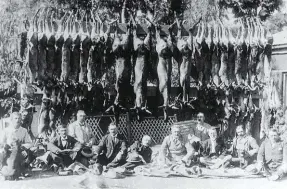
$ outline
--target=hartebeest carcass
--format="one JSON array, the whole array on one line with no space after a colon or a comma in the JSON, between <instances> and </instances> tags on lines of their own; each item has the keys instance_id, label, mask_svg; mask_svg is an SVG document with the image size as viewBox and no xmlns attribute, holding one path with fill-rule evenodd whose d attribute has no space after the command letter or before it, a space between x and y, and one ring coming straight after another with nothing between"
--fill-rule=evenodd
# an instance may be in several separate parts
<instances>
[{"instance_id":1,"label":"hartebeest carcass","mask_svg":"<svg viewBox=\"0 0 287 189\"><path fill-rule=\"evenodd\" d=\"M40 21L38 23L38 29L39 27L38 34L38 62L39 70L38 75L39 73L39 78L40 86L44 81L46 84L47 80L47 38L46 29L47 15L48 9L45 8L42 13Z\"/></svg>"},{"instance_id":2,"label":"hartebeest carcass","mask_svg":"<svg viewBox=\"0 0 287 189\"><path fill-rule=\"evenodd\" d=\"M71 83L75 85L73 86L76 86L79 80L80 61L80 57L81 49L80 51L81 43L81 37L79 31L81 19L80 22L77 18L78 14L78 10L73 16L73 19L71 27L72 46L71 53L71 68L69 78Z\"/></svg>"},{"instance_id":3,"label":"hartebeest carcass","mask_svg":"<svg viewBox=\"0 0 287 189\"><path fill-rule=\"evenodd\" d=\"M164 114L164 120L167 121L168 117L168 109L170 106L169 101L170 99L171 81L172 64L173 50L172 36L171 36L173 25L169 26L169 33L167 37L161 37L160 33L162 28L157 23L156 28L156 49L158 56L157 72L158 76L159 86L159 90L163 98L163 105L159 108L163 108Z\"/></svg>"},{"instance_id":4,"label":"hartebeest carcass","mask_svg":"<svg viewBox=\"0 0 287 189\"><path fill-rule=\"evenodd\" d=\"M151 44L151 31L152 27L151 23L148 22L148 32L146 36L145 37L137 35L137 27L136 23L132 18L134 27L133 30L133 44L135 57L134 72L135 75L134 80L135 78L134 85L134 92L136 96L135 101L135 108L137 116L137 119L140 120L141 118L141 114L144 113L151 114L151 112L150 111L146 109L146 98L147 88L148 68L150 51L151 47L150 42Z\"/></svg>"},{"instance_id":5,"label":"hartebeest carcass","mask_svg":"<svg viewBox=\"0 0 287 189\"><path fill-rule=\"evenodd\" d=\"M115 37L112 46L112 51L114 55L115 59L115 65L116 79L115 88L117 93L114 102L114 104L105 111L109 112L111 109L116 116L117 121L121 110L125 110L125 108L121 105L124 99L123 99L126 92L130 87L131 69L131 52L132 48L131 43L132 42L131 35L131 24L130 22L127 26L127 30L125 34L119 34L118 27L118 25L115 32Z\"/></svg>"},{"instance_id":6,"label":"hartebeest carcass","mask_svg":"<svg viewBox=\"0 0 287 189\"><path fill-rule=\"evenodd\" d=\"M32 83L35 82L38 78L38 73L39 69L38 62L38 25L37 26L38 19L38 15L43 8L40 8L34 16L33 19L31 26L30 26L27 34L28 46L27 54L26 59L27 57L27 62L25 66L29 76L29 80L31 84Z\"/></svg>"},{"instance_id":7,"label":"hartebeest carcass","mask_svg":"<svg viewBox=\"0 0 287 189\"><path fill-rule=\"evenodd\" d=\"M195 22L194 26L189 29L189 36L185 39L182 35L182 30L183 26L182 25L179 21L177 17L176 19L177 27L178 27L177 40L177 47L179 51L179 52L177 56L175 54L175 58L179 64L180 70L180 84L182 88L182 99L181 103L182 107L185 106L192 107L189 103L189 96L190 82L190 78L192 62L192 54L194 49L193 48L193 31L195 26L199 23L201 19L196 23Z\"/></svg>"},{"instance_id":8,"label":"hartebeest carcass","mask_svg":"<svg viewBox=\"0 0 287 189\"><path fill-rule=\"evenodd\" d=\"M63 35L64 41L62 49L62 57L61 72L60 81L64 83L66 83L70 72L71 53L72 44L72 40L70 28L72 15L70 11L70 15L67 20L64 27Z\"/></svg>"},{"instance_id":9,"label":"hartebeest carcass","mask_svg":"<svg viewBox=\"0 0 287 189\"><path fill-rule=\"evenodd\" d=\"M225 87L229 86L228 71L228 38L226 34L226 29L223 25L221 21L222 20L219 20L220 32L220 38L219 36L220 44L220 48L221 52L220 63L219 78L220 76L221 81L224 86Z\"/></svg>"},{"instance_id":10,"label":"hartebeest carcass","mask_svg":"<svg viewBox=\"0 0 287 189\"><path fill-rule=\"evenodd\" d=\"M203 83L204 75L204 61L202 57L202 50L203 46L202 45L204 41L205 27L205 23L203 22L201 22L197 30L197 36L196 34L193 46L194 44L194 57L196 70L198 74L198 83L200 87Z\"/></svg>"},{"instance_id":11,"label":"hartebeest carcass","mask_svg":"<svg viewBox=\"0 0 287 189\"><path fill-rule=\"evenodd\" d=\"M89 34L88 25L88 17L86 12L86 19L84 23L84 17L82 17L81 26L79 31L80 35L81 43L80 51L81 49L80 58L80 68L79 79L79 83L82 84L87 82L87 65L89 57L89 50L91 46L91 39ZM84 24L85 22L85 26L84 28Z\"/></svg>"},{"instance_id":12,"label":"hartebeest carcass","mask_svg":"<svg viewBox=\"0 0 287 189\"><path fill-rule=\"evenodd\" d=\"M237 85L237 87L241 87L242 88L244 87L246 83L247 71L247 49L248 51L244 38L246 34L246 30L244 25L242 19L239 20L240 24L240 28L239 28L237 37L235 45L236 58L235 59L235 74Z\"/></svg>"},{"instance_id":13,"label":"hartebeest carcass","mask_svg":"<svg viewBox=\"0 0 287 189\"><path fill-rule=\"evenodd\" d=\"M55 36L56 43L55 44L55 69L53 74L55 79L58 80L60 80L61 76L62 60L62 50L64 43L64 35L63 37L65 26L64 28L65 22L66 17L68 14L67 10L61 19L55 19L55 25L57 29ZM57 12L59 13L55 16L61 16L61 12Z\"/></svg>"},{"instance_id":14,"label":"hartebeest carcass","mask_svg":"<svg viewBox=\"0 0 287 189\"><path fill-rule=\"evenodd\" d=\"M55 33L54 23L53 22L55 14L55 11L51 9L52 10L47 10L47 19L45 23L45 32L47 37L46 52L46 61L47 65L46 74L49 80L55 79L53 77L56 65L55 64L55 56L56 50L55 46L56 42Z\"/></svg>"},{"instance_id":15,"label":"hartebeest carcass","mask_svg":"<svg viewBox=\"0 0 287 189\"><path fill-rule=\"evenodd\" d=\"M220 29L217 23L214 24L213 35L213 45L211 49L210 50L212 51L211 60L211 67L212 83L216 88L220 85L221 81L219 76L220 64L220 54L219 39ZM213 22L215 22L214 19Z\"/></svg>"}]
</instances>

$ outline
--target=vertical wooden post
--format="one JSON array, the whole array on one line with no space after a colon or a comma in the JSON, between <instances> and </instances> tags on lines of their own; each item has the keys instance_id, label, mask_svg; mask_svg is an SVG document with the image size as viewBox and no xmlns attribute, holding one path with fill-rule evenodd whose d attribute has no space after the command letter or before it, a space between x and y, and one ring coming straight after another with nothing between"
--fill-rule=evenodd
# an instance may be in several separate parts
<instances>
[{"instance_id":1,"label":"vertical wooden post","mask_svg":"<svg viewBox=\"0 0 287 189\"><path fill-rule=\"evenodd\" d=\"M126 117L127 115L126 121L128 136L128 143L131 144L132 133L131 132L131 122L129 112L127 112Z\"/></svg>"}]
</instances>

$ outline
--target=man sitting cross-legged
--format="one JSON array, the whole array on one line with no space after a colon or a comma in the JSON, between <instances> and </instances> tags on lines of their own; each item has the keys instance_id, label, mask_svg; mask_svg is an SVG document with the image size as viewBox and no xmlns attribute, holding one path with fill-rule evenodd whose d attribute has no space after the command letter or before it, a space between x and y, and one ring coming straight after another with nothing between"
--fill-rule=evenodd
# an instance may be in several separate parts
<instances>
[{"instance_id":1,"label":"man sitting cross-legged","mask_svg":"<svg viewBox=\"0 0 287 189\"><path fill-rule=\"evenodd\" d=\"M215 128L209 130L209 135L210 139L208 139L202 142L202 149L203 147L202 157L200 157L200 163L201 163L208 167L213 165L221 159L224 157L222 155L225 149L225 145L222 138L218 137L218 135L216 130Z\"/></svg>"},{"instance_id":2,"label":"man sitting cross-legged","mask_svg":"<svg viewBox=\"0 0 287 189\"><path fill-rule=\"evenodd\" d=\"M151 164L151 165L138 170L138 171L142 171L145 175L153 176L166 177L170 175L177 175L190 177L195 174L201 174L201 171L198 166L193 166L194 164L193 159L195 155L196 151L192 145L192 143L184 139L184 138L181 134L181 127L176 125L171 127L171 134L165 137L164 141L163 141L158 155Z\"/></svg>"},{"instance_id":3,"label":"man sitting cross-legged","mask_svg":"<svg viewBox=\"0 0 287 189\"><path fill-rule=\"evenodd\" d=\"M122 166L126 168L127 169L133 169L138 166L141 165L146 164L151 162L152 150L150 147L151 141L151 140L150 136L146 135L144 135L142 139L142 142L140 143L137 141L134 142L133 145L130 146L127 158L127 163Z\"/></svg>"},{"instance_id":4,"label":"man sitting cross-legged","mask_svg":"<svg viewBox=\"0 0 287 189\"><path fill-rule=\"evenodd\" d=\"M47 149L51 152L50 155L54 164L58 167L59 167L59 172L60 174L62 170L70 165L76 160L77 156L77 152L81 149L81 145L79 145L78 141L72 137L68 135L67 134L67 130L64 126L60 125L58 128L58 136L56 137L51 141L47 144Z\"/></svg>"},{"instance_id":5,"label":"man sitting cross-legged","mask_svg":"<svg viewBox=\"0 0 287 189\"><path fill-rule=\"evenodd\" d=\"M271 180L277 180L282 178L287 172L287 143L281 140L278 131L275 129L271 129L268 134L268 138L265 139L262 143L259 149L257 158L257 162L256 171L258 172L263 169L264 169L265 173L267 173L267 176L271 176L268 178Z\"/></svg>"},{"instance_id":6,"label":"man sitting cross-legged","mask_svg":"<svg viewBox=\"0 0 287 189\"><path fill-rule=\"evenodd\" d=\"M3 147L0 153L0 168L3 175L8 179L17 179L22 173L25 177L27 169L34 158L33 154L30 150L33 144L29 134L26 128L21 127L22 122L21 118L21 114L17 112L13 112L10 117L10 122L8 127L4 129L1 135L0 145Z\"/></svg>"},{"instance_id":7,"label":"man sitting cross-legged","mask_svg":"<svg viewBox=\"0 0 287 189\"><path fill-rule=\"evenodd\" d=\"M222 165L226 166L230 164L243 168L245 168L255 160L259 147L256 141L252 136L246 135L244 129L242 125L238 125L236 129L236 132L238 136L234 138L231 148L226 151L232 153L232 155L227 155L223 160L218 162L214 165L209 168L214 169L218 168Z\"/></svg>"},{"instance_id":8,"label":"man sitting cross-legged","mask_svg":"<svg viewBox=\"0 0 287 189\"><path fill-rule=\"evenodd\" d=\"M103 137L99 144L96 148L94 154L95 154L93 158L92 158L98 166L106 166L107 169L112 168L114 168L122 165L126 162L127 150L127 146L125 138L120 134L118 133L118 129L116 125L113 123L111 123L108 129L109 133Z\"/></svg>"}]
</instances>

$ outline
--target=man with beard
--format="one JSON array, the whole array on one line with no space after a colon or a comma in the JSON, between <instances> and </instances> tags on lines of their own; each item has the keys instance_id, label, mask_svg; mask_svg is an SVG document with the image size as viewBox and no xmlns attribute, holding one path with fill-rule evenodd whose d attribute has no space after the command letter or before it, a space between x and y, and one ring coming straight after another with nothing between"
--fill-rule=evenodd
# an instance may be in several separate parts
<instances>
[{"instance_id":1,"label":"man with beard","mask_svg":"<svg viewBox=\"0 0 287 189\"><path fill-rule=\"evenodd\" d=\"M126 161L127 151L127 144L125 139L122 135L118 133L118 129L116 125L113 123L111 123L108 129L109 133L103 137L96 149L94 153L95 154L92 159L93 159L98 166L106 166L107 169L112 168L114 168L122 165L127 162Z\"/></svg>"},{"instance_id":2,"label":"man with beard","mask_svg":"<svg viewBox=\"0 0 287 189\"><path fill-rule=\"evenodd\" d=\"M30 149L32 146L32 141L28 133L27 129L21 127L22 121L20 112L13 112L10 117L11 121L8 127L4 129L1 138L0 144L4 150L0 155L0 163L1 161L0 169L3 167L1 171L3 175L9 179L17 179L20 175L29 176L26 172L28 168L34 157ZM10 159L14 159L11 162Z\"/></svg>"}]
</instances>

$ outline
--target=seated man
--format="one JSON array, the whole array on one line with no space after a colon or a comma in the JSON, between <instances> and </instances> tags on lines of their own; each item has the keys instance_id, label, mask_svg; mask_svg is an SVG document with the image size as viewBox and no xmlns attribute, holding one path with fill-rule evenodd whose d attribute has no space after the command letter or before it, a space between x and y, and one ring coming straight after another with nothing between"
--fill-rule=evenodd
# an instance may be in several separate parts
<instances>
[{"instance_id":1,"label":"seated man","mask_svg":"<svg viewBox=\"0 0 287 189\"><path fill-rule=\"evenodd\" d=\"M127 158L127 163L122 166L126 168L127 169L133 169L137 166L142 165L148 163L150 163L152 154L152 151L150 147L151 141L151 140L150 136L146 135L144 135L142 139L142 143L140 143L137 141L136 140L132 146L130 146Z\"/></svg>"},{"instance_id":2,"label":"seated man","mask_svg":"<svg viewBox=\"0 0 287 189\"><path fill-rule=\"evenodd\" d=\"M15 173L24 174L27 169L34 158L33 153L29 150L32 146L32 141L28 133L27 129L21 127L22 122L21 118L21 114L17 112L13 112L10 117L11 121L8 127L4 129L1 137L0 145L4 148L0 156L0 162L2 162L0 169L5 166L5 170L2 170L2 174L9 179L17 179L20 175ZM20 156L12 157L17 154L19 154L18 151L20 151ZM13 158L13 161L10 161L9 158ZM16 164L20 164L20 166L16 166ZM12 163L7 164L8 161Z\"/></svg>"},{"instance_id":3,"label":"seated man","mask_svg":"<svg viewBox=\"0 0 287 189\"><path fill-rule=\"evenodd\" d=\"M208 139L209 138L208 131L208 130L212 128L210 125L204 122L205 118L204 114L202 113L198 113L197 118L197 123L196 127L192 128L191 131L190 135L199 138L199 141L204 141Z\"/></svg>"},{"instance_id":4,"label":"seated man","mask_svg":"<svg viewBox=\"0 0 287 189\"><path fill-rule=\"evenodd\" d=\"M85 123L86 114L85 113L83 110L79 110L77 113L77 120L69 125L68 128L68 135L69 135L76 139L82 145L84 149L82 150L89 152L89 154L86 154L82 152L84 151L78 152L78 156L80 157L81 155L81 163L87 167L89 166L88 158L89 159L93 155L92 151L92 147L95 143L95 141L92 135L92 130L90 126Z\"/></svg>"},{"instance_id":5,"label":"seated man","mask_svg":"<svg viewBox=\"0 0 287 189\"><path fill-rule=\"evenodd\" d=\"M47 144L47 150L51 151L50 156L51 158L56 167L59 167L59 172L63 171L62 170L70 165L76 160L77 154L81 147L77 141L77 140L67 134L67 129L61 125L59 126L58 127L58 134L60 134Z\"/></svg>"},{"instance_id":6,"label":"seated man","mask_svg":"<svg viewBox=\"0 0 287 189\"><path fill-rule=\"evenodd\" d=\"M237 137L234 138L231 148L227 150L233 154L229 155L224 158L221 162L215 163L217 164L213 166L210 168L215 168L215 169L222 165L226 166L231 163L232 165L237 166L241 166L239 167L244 168L246 167L253 162L255 158L258 151L259 147L255 139L253 137L245 135L245 131L242 125L238 125L236 129Z\"/></svg>"},{"instance_id":7,"label":"seated man","mask_svg":"<svg viewBox=\"0 0 287 189\"><path fill-rule=\"evenodd\" d=\"M171 135L165 137L165 138L161 146L160 157L160 162L169 165L176 164L180 164L184 163L189 164L188 162L189 162L194 154L194 150L192 146L188 143L186 143L180 133L180 127L174 125L171 129Z\"/></svg>"},{"instance_id":8,"label":"seated man","mask_svg":"<svg viewBox=\"0 0 287 189\"><path fill-rule=\"evenodd\" d=\"M269 173L270 171L273 175L268 178L271 180L277 180L282 178L287 172L287 144L281 140L278 131L275 129L271 129L268 134L269 137L264 140L261 145L258 152L257 161L257 170L259 171L263 168Z\"/></svg>"},{"instance_id":9,"label":"seated man","mask_svg":"<svg viewBox=\"0 0 287 189\"><path fill-rule=\"evenodd\" d=\"M126 163L127 150L127 146L125 138L120 134L118 133L118 129L116 125L113 123L111 123L108 129L109 133L103 137L96 149L94 153L95 154L93 158L93 159L96 163L102 165L100 166L106 165L106 168L112 168L120 166Z\"/></svg>"},{"instance_id":10,"label":"seated man","mask_svg":"<svg viewBox=\"0 0 287 189\"><path fill-rule=\"evenodd\" d=\"M69 125L68 128L68 135L69 135L76 139L77 141L86 146L91 147L95 142L94 138L92 136L92 130L90 126L85 123L86 114L85 113L83 110L79 110L77 113L77 120Z\"/></svg>"},{"instance_id":11,"label":"seated man","mask_svg":"<svg viewBox=\"0 0 287 189\"><path fill-rule=\"evenodd\" d=\"M223 141L223 139L219 138L217 132L215 128L209 130L209 135L210 139L208 139L202 142L202 157L200 157L200 162L206 166L211 166L215 164L218 160L219 156L221 159L223 153L225 149L225 145Z\"/></svg>"}]
</instances>

